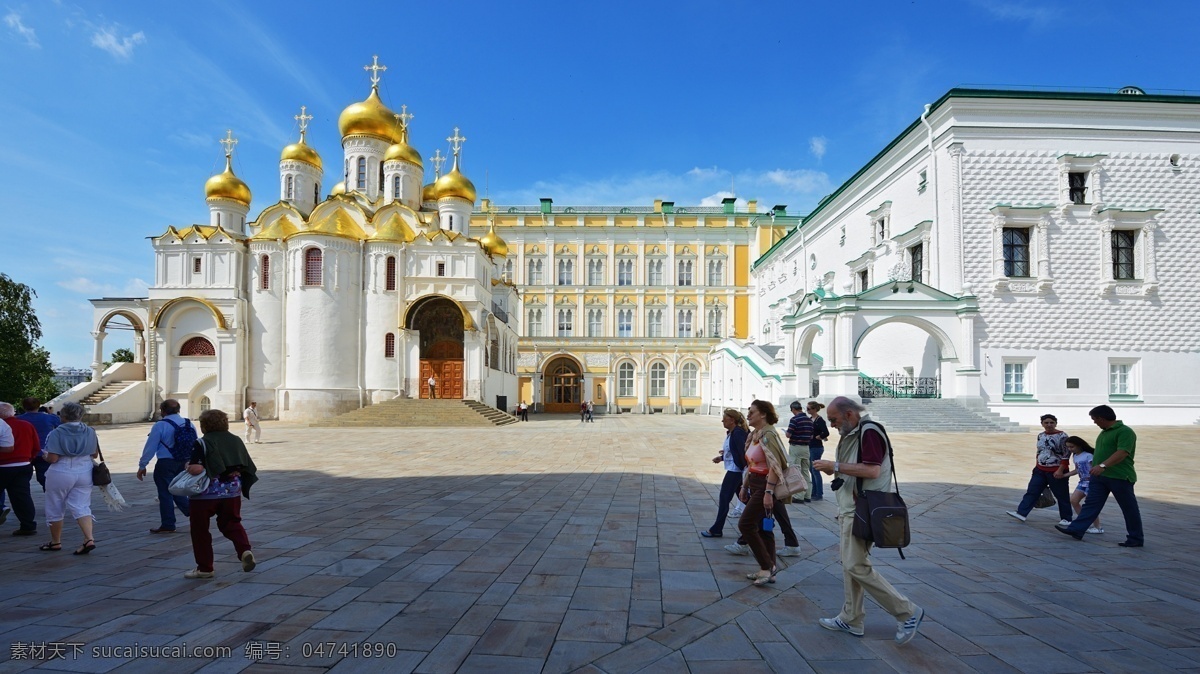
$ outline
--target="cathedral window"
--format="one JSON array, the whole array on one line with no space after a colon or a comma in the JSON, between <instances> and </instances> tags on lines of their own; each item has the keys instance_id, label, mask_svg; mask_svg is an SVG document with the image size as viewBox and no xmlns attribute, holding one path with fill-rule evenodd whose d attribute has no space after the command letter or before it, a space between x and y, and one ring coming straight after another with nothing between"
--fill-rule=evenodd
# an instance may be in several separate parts
<instances>
[{"instance_id":1,"label":"cathedral window","mask_svg":"<svg viewBox=\"0 0 1200 674\"><path fill-rule=\"evenodd\" d=\"M215 349L213 344L206 338L197 336L190 338L184 342L180 349L180 356L199 357L211 357L215 356Z\"/></svg>"},{"instance_id":2,"label":"cathedral window","mask_svg":"<svg viewBox=\"0 0 1200 674\"><path fill-rule=\"evenodd\" d=\"M708 263L708 277L707 284L710 286L719 286L724 285L723 274L723 261L719 260L710 260Z\"/></svg>"},{"instance_id":3,"label":"cathedral window","mask_svg":"<svg viewBox=\"0 0 1200 674\"><path fill-rule=\"evenodd\" d=\"M385 184L384 175L384 170L383 163L379 161L378 168L378 182L377 180L378 191L383 192Z\"/></svg>"},{"instance_id":4,"label":"cathedral window","mask_svg":"<svg viewBox=\"0 0 1200 674\"><path fill-rule=\"evenodd\" d=\"M320 203L320 185L318 182L314 187L313 199L314 203Z\"/></svg>"},{"instance_id":5,"label":"cathedral window","mask_svg":"<svg viewBox=\"0 0 1200 674\"><path fill-rule=\"evenodd\" d=\"M446 276L446 262L436 262L436 273L438 277L442 277Z\"/></svg>"},{"instance_id":6,"label":"cathedral window","mask_svg":"<svg viewBox=\"0 0 1200 674\"><path fill-rule=\"evenodd\" d=\"M663 328L662 321L662 310L650 310L647 315L647 336L653 338L658 337L662 337Z\"/></svg>"},{"instance_id":7,"label":"cathedral window","mask_svg":"<svg viewBox=\"0 0 1200 674\"><path fill-rule=\"evenodd\" d=\"M713 308L708 311L707 324L707 336L711 338L721 338L723 330L723 313L721 309L717 308Z\"/></svg>"},{"instance_id":8,"label":"cathedral window","mask_svg":"<svg viewBox=\"0 0 1200 674\"><path fill-rule=\"evenodd\" d=\"M1003 244L1004 275L1008 277L1030 277L1030 228L1021 228L1007 227L1002 230Z\"/></svg>"},{"instance_id":9,"label":"cathedral window","mask_svg":"<svg viewBox=\"0 0 1200 674\"><path fill-rule=\"evenodd\" d=\"M528 334L532 337L540 337L543 333L543 324L542 326L543 313L541 309L530 309L528 312Z\"/></svg>"},{"instance_id":10,"label":"cathedral window","mask_svg":"<svg viewBox=\"0 0 1200 674\"><path fill-rule=\"evenodd\" d=\"M694 315L691 309L678 310L678 327L677 336L687 338L693 337L694 326L693 321Z\"/></svg>"},{"instance_id":11,"label":"cathedral window","mask_svg":"<svg viewBox=\"0 0 1200 674\"><path fill-rule=\"evenodd\" d=\"M573 285L573 261L561 259L558 262L558 285Z\"/></svg>"},{"instance_id":12,"label":"cathedral window","mask_svg":"<svg viewBox=\"0 0 1200 674\"><path fill-rule=\"evenodd\" d=\"M294 197L294 185L293 176L289 175L285 178L286 187L285 192L286 196L284 197L288 200L292 200Z\"/></svg>"},{"instance_id":13,"label":"cathedral window","mask_svg":"<svg viewBox=\"0 0 1200 674\"><path fill-rule=\"evenodd\" d=\"M392 199L395 200L399 199L401 195L401 177L397 174L393 179Z\"/></svg>"},{"instance_id":14,"label":"cathedral window","mask_svg":"<svg viewBox=\"0 0 1200 674\"><path fill-rule=\"evenodd\" d=\"M202 258L198 256L192 258L192 269L193 273L197 274L201 273L202 267Z\"/></svg>"},{"instance_id":15,"label":"cathedral window","mask_svg":"<svg viewBox=\"0 0 1200 674\"><path fill-rule=\"evenodd\" d=\"M618 281L617 285L622 286L629 286L633 284L633 270L634 260L622 260L618 262Z\"/></svg>"},{"instance_id":16,"label":"cathedral window","mask_svg":"<svg viewBox=\"0 0 1200 674\"><path fill-rule=\"evenodd\" d=\"M680 372L680 397L698 397L698 368L695 363L689 362L683 365Z\"/></svg>"},{"instance_id":17,"label":"cathedral window","mask_svg":"<svg viewBox=\"0 0 1200 674\"><path fill-rule=\"evenodd\" d=\"M564 310L560 309L558 312L557 336L562 337L571 337L573 333L573 310L568 309Z\"/></svg>"},{"instance_id":18,"label":"cathedral window","mask_svg":"<svg viewBox=\"0 0 1200 674\"><path fill-rule=\"evenodd\" d=\"M385 358L391 358L395 357L395 340L396 338L395 333L390 332L385 335L384 354Z\"/></svg>"},{"instance_id":19,"label":"cathedral window","mask_svg":"<svg viewBox=\"0 0 1200 674\"><path fill-rule=\"evenodd\" d=\"M388 291L392 291L396 290L397 261L395 256L389 256L386 258L385 269L385 289Z\"/></svg>"},{"instance_id":20,"label":"cathedral window","mask_svg":"<svg viewBox=\"0 0 1200 674\"><path fill-rule=\"evenodd\" d=\"M618 337L632 337L632 326L633 310L622 310L618 312Z\"/></svg>"},{"instance_id":21,"label":"cathedral window","mask_svg":"<svg viewBox=\"0 0 1200 674\"><path fill-rule=\"evenodd\" d=\"M659 286L663 285L663 260L651 260L647 262L648 272L648 285L653 286Z\"/></svg>"},{"instance_id":22,"label":"cathedral window","mask_svg":"<svg viewBox=\"0 0 1200 674\"><path fill-rule=\"evenodd\" d=\"M689 286L693 285L693 262L689 260L682 260L678 262L678 280L677 285L682 286Z\"/></svg>"},{"instance_id":23,"label":"cathedral window","mask_svg":"<svg viewBox=\"0 0 1200 674\"><path fill-rule=\"evenodd\" d=\"M270 257L267 255L262 255L260 259L260 290L270 290Z\"/></svg>"},{"instance_id":24,"label":"cathedral window","mask_svg":"<svg viewBox=\"0 0 1200 674\"><path fill-rule=\"evenodd\" d=\"M635 395L634 388L634 367L632 363L624 362L618 368L618 396L623 397L632 397Z\"/></svg>"},{"instance_id":25,"label":"cathedral window","mask_svg":"<svg viewBox=\"0 0 1200 674\"><path fill-rule=\"evenodd\" d=\"M588 285L604 285L604 260L595 259L588 262Z\"/></svg>"},{"instance_id":26,"label":"cathedral window","mask_svg":"<svg viewBox=\"0 0 1200 674\"><path fill-rule=\"evenodd\" d=\"M539 259L532 259L528 261L527 285L541 285L543 282L543 260Z\"/></svg>"},{"instance_id":27,"label":"cathedral window","mask_svg":"<svg viewBox=\"0 0 1200 674\"><path fill-rule=\"evenodd\" d=\"M357 161L357 177L356 184L358 189L362 190L366 190L366 161L365 157L359 157Z\"/></svg>"},{"instance_id":28,"label":"cathedral window","mask_svg":"<svg viewBox=\"0 0 1200 674\"><path fill-rule=\"evenodd\" d=\"M305 252L304 286L321 286L323 269L322 252L320 248L309 248Z\"/></svg>"},{"instance_id":29,"label":"cathedral window","mask_svg":"<svg viewBox=\"0 0 1200 674\"><path fill-rule=\"evenodd\" d=\"M602 331L603 311L596 309L588 311L588 318L587 337L602 337Z\"/></svg>"},{"instance_id":30,"label":"cathedral window","mask_svg":"<svg viewBox=\"0 0 1200 674\"><path fill-rule=\"evenodd\" d=\"M662 363L654 363L650 369L650 390L649 395L652 397L666 397L666 366Z\"/></svg>"}]
</instances>

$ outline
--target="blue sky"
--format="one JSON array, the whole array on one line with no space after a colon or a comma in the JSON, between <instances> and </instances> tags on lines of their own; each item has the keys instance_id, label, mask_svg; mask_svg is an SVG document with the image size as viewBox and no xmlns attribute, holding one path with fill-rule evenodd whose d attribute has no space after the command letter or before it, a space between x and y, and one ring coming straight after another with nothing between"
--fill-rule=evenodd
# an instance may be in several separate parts
<instances>
[{"instance_id":1,"label":"blue sky","mask_svg":"<svg viewBox=\"0 0 1200 674\"><path fill-rule=\"evenodd\" d=\"M207 221L202 183L223 166L219 139L229 127L239 139L234 167L255 193L251 216L278 199L277 165L280 149L298 136L294 116L303 103L314 116L308 140L326 159L326 188L336 182L341 148L335 120L342 109L370 92L365 66L375 53L388 68L380 87L386 104L413 112L412 144L428 158L457 125L468 140L463 151L463 172L500 204L531 204L546 196L561 205L645 205L660 197L683 205L717 202L728 193L804 213L863 164L950 87L969 85L1115 89L1128 84L1163 93L1200 90L1195 57L1178 27L1200 25L1200 3L1180 1L1057 3L1018 0L930 0L844 3L708 1L678 2L383 2L361 3L6 0L0 6L0 186L0 270L35 288L47 346L56 365L87 366L91 358L91 297L143 295L154 268L148 237L173 226ZM126 334L108 338L105 351L132 343Z\"/></svg>"}]
</instances>

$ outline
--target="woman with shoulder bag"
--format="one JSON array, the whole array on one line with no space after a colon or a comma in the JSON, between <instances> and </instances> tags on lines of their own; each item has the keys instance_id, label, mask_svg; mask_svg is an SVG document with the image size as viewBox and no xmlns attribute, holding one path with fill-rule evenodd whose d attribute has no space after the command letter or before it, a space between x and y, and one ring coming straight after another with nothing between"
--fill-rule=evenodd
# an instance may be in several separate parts
<instances>
[{"instance_id":1,"label":"woman with shoulder bag","mask_svg":"<svg viewBox=\"0 0 1200 674\"><path fill-rule=\"evenodd\" d=\"M722 424L727 429L722 452L712 459L713 463L723 463L726 471L720 490L717 516L713 525L709 529L701 531L701 536L708 538L722 538L723 528L729 513L730 503L736 496L742 483L745 466L745 443L749 430L746 420L738 410L730 408L723 411Z\"/></svg>"},{"instance_id":2,"label":"woman with shoulder bag","mask_svg":"<svg viewBox=\"0 0 1200 674\"><path fill-rule=\"evenodd\" d=\"M751 403L747 415L747 421L753 430L747 441L746 456L747 465L741 495L747 506L739 522L739 529L760 567L760 572L747 574L747 578L760 586L775 582L776 566L775 540L773 531L774 519L768 519L776 507L774 489L787 466L786 454L781 440L774 424L778 423L778 416L770 401L756 400Z\"/></svg>"},{"instance_id":3,"label":"woman with shoulder bag","mask_svg":"<svg viewBox=\"0 0 1200 674\"><path fill-rule=\"evenodd\" d=\"M84 536L84 543L72 554L85 555L96 549L91 508L91 492L93 485L93 458L100 452L96 431L81 421L84 411L83 405L73 402L63 404L59 414L63 423L47 435L45 460L50 464L46 472L45 511L52 541L40 546L41 551L61 551L61 539L65 510L71 510Z\"/></svg>"},{"instance_id":4,"label":"woman with shoulder bag","mask_svg":"<svg viewBox=\"0 0 1200 674\"><path fill-rule=\"evenodd\" d=\"M228 416L222 410L210 409L200 414L199 423L203 437L195 442L192 455L186 470L191 475L207 474L210 483L203 493L190 497L190 534L197 568L184 574L187 579L205 579L214 577L214 554L211 535L209 531L209 519L216 514L218 530L234 544L235 551L244 571L249 572L255 568L256 562L247 533L242 525L240 512L242 496L249 498L249 489L257 481L256 468L241 438L228 431Z\"/></svg>"}]
</instances>

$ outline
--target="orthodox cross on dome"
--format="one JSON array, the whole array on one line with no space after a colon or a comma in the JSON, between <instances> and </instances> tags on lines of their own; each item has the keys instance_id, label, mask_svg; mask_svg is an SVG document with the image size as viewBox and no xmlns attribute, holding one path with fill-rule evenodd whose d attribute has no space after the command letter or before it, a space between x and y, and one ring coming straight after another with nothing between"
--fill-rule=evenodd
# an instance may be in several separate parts
<instances>
[{"instance_id":1,"label":"orthodox cross on dome","mask_svg":"<svg viewBox=\"0 0 1200 674\"><path fill-rule=\"evenodd\" d=\"M440 177L442 168L447 160L447 158L441 155L440 148L435 151L435 155L429 159L434 164L435 170L435 176Z\"/></svg>"},{"instance_id":2,"label":"orthodox cross on dome","mask_svg":"<svg viewBox=\"0 0 1200 674\"><path fill-rule=\"evenodd\" d=\"M378 64L378 55L373 55L373 64L369 66L363 66L364 70L371 71L371 82L373 87L377 87L380 80L379 73L387 70L387 67Z\"/></svg>"},{"instance_id":3,"label":"orthodox cross on dome","mask_svg":"<svg viewBox=\"0 0 1200 674\"><path fill-rule=\"evenodd\" d=\"M407 104L401 106L402 108L402 112L394 115L398 124L403 131L408 131L408 122L415 118L415 114L407 113Z\"/></svg>"},{"instance_id":4,"label":"orthodox cross on dome","mask_svg":"<svg viewBox=\"0 0 1200 674\"><path fill-rule=\"evenodd\" d=\"M458 157L463 143L468 139L459 135L459 127L454 127L454 135L446 139L451 145L454 157Z\"/></svg>"},{"instance_id":5,"label":"orthodox cross on dome","mask_svg":"<svg viewBox=\"0 0 1200 674\"><path fill-rule=\"evenodd\" d=\"M219 139L219 143L223 145L226 157L230 158L232 154L234 146L238 144L238 140L232 137L232 133L231 129L227 129L227 138Z\"/></svg>"},{"instance_id":6,"label":"orthodox cross on dome","mask_svg":"<svg viewBox=\"0 0 1200 674\"><path fill-rule=\"evenodd\" d=\"M306 106L302 105L300 115L294 116L294 119L298 121L301 138L302 140L305 135L307 127L309 121L315 117L306 114Z\"/></svg>"}]
</instances>

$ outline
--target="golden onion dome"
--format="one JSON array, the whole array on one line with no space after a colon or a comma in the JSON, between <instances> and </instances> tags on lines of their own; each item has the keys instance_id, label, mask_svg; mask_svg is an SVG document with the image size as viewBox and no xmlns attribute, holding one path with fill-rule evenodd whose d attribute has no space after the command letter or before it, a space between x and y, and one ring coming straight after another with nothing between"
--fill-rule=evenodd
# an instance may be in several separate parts
<instances>
[{"instance_id":1,"label":"golden onion dome","mask_svg":"<svg viewBox=\"0 0 1200 674\"><path fill-rule=\"evenodd\" d=\"M248 207L251 201L251 192L246 183L239 178L233 173L231 165L231 158L227 155L225 169L223 173L210 177L205 184L206 199L225 198L239 202Z\"/></svg>"},{"instance_id":2,"label":"golden onion dome","mask_svg":"<svg viewBox=\"0 0 1200 674\"><path fill-rule=\"evenodd\" d=\"M506 257L508 253L508 247L506 242L495 232L494 221L489 224L489 230L479 241L489 256L496 257Z\"/></svg>"},{"instance_id":3,"label":"golden onion dome","mask_svg":"<svg viewBox=\"0 0 1200 674\"><path fill-rule=\"evenodd\" d=\"M323 169L322 161L318 153L311 147L305 143L304 133L302 132L299 142L286 146L281 153L280 162L284 161L293 160L303 162L313 166L318 169Z\"/></svg>"},{"instance_id":4,"label":"golden onion dome","mask_svg":"<svg viewBox=\"0 0 1200 674\"><path fill-rule=\"evenodd\" d=\"M396 160L404 161L419 167L423 169L423 162L419 152L408 143L408 135L407 130L401 129L400 134L401 138L394 144L390 146L385 155L384 162Z\"/></svg>"},{"instance_id":5,"label":"golden onion dome","mask_svg":"<svg viewBox=\"0 0 1200 674\"><path fill-rule=\"evenodd\" d=\"M449 197L458 197L474 203L476 199L476 189L471 181L459 171L458 156L456 155L451 171L437 179L434 184L435 196L438 199Z\"/></svg>"},{"instance_id":6,"label":"golden onion dome","mask_svg":"<svg viewBox=\"0 0 1200 674\"><path fill-rule=\"evenodd\" d=\"M384 105L379 97L377 86L373 86L370 94L366 100L350 105L341 112L338 122L339 129L343 137L354 135L365 135L392 143L400 140L393 112Z\"/></svg>"},{"instance_id":7,"label":"golden onion dome","mask_svg":"<svg viewBox=\"0 0 1200 674\"><path fill-rule=\"evenodd\" d=\"M429 183L422 188L422 203L433 202L437 202L437 192L435 183Z\"/></svg>"},{"instance_id":8,"label":"golden onion dome","mask_svg":"<svg viewBox=\"0 0 1200 674\"><path fill-rule=\"evenodd\" d=\"M342 195L346 194L346 189L345 182L343 181L334 185L330 193L331 196L338 195Z\"/></svg>"}]
</instances>

